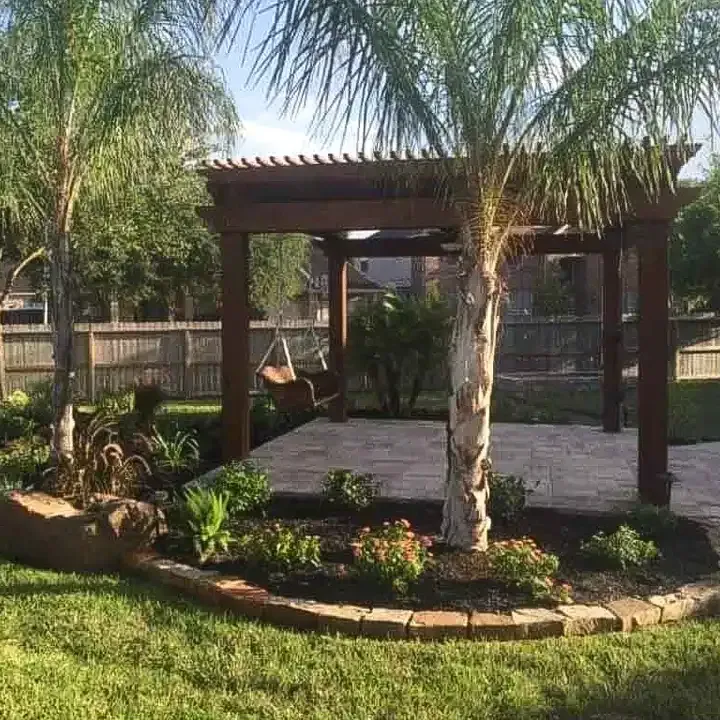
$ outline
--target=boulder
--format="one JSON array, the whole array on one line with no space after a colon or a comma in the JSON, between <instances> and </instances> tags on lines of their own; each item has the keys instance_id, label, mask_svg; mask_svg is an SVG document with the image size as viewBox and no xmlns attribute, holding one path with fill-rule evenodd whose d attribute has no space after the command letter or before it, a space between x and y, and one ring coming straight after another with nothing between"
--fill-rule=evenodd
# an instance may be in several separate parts
<instances>
[{"instance_id":1,"label":"boulder","mask_svg":"<svg viewBox=\"0 0 720 720\"><path fill-rule=\"evenodd\" d=\"M152 504L124 498L99 498L85 511L79 510L66 501L38 492L26 492L16 491L0 499L0 555L23 562L61 570L85 572L117 570L125 556L148 549L167 529L163 513Z\"/></svg>"}]
</instances>

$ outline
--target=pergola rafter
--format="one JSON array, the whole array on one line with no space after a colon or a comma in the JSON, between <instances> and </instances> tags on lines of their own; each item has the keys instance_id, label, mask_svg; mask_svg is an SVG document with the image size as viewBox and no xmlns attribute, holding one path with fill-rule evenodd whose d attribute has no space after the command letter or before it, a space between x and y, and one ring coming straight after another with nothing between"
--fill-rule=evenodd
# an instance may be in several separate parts
<instances>
[{"instance_id":1,"label":"pergola rafter","mask_svg":"<svg viewBox=\"0 0 720 720\"><path fill-rule=\"evenodd\" d=\"M444 200L440 178L448 176L445 162L425 154L420 157L310 156L261 158L208 162L203 170L215 205L198 210L212 229L221 236L223 272L223 450L227 459L246 457L250 449L250 395L248 261L250 234L304 232L320 238L329 261L330 333L330 367L339 375L341 392L330 408L330 418L341 423L347 418L345 364L347 333L347 259L351 257L440 256L458 253L457 232L463 222L460 212ZM524 217L526 225L511 229L519 253L602 253L604 261L603 341L603 428L608 432L619 432L622 394L622 333L620 259L623 248L636 246L639 258L639 486L642 499L662 504L669 498L667 471L668 292L667 244L671 223L681 207L696 198L697 190L683 187L674 192L668 188L650 201L638 190L629 197L630 212L622 219L594 232L580 232L574 218ZM675 175L697 148L670 147L666 152ZM347 239L348 230L406 230L389 238Z\"/></svg>"}]
</instances>

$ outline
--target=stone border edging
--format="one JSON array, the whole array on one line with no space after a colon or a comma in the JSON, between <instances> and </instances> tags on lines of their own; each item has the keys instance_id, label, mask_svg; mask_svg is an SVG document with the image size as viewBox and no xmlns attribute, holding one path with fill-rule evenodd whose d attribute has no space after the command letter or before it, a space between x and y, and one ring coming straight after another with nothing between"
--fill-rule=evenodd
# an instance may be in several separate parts
<instances>
[{"instance_id":1,"label":"stone border edging","mask_svg":"<svg viewBox=\"0 0 720 720\"><path fill-rule=\"evenodd\" d=\"M701 583L688 584L667 595L656 595L643 599L627 597L600 605L561 605L554 610L543 608L519 608L507 613L411 610L342 605L273 595L266 590L241 578L195 568L152 553L127 557L124 564L129 569L200 600L238 615L296 629L378 638L438 640L446 639L515 640L596 634L616 631L629 632L637 628L689 618L720 615L720 585Z\"/></svg>"}]
</instances>

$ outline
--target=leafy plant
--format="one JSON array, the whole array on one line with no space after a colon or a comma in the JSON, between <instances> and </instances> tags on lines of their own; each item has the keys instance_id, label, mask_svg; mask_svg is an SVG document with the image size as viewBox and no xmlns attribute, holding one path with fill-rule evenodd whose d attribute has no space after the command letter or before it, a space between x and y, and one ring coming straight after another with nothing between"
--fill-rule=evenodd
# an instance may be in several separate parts
<instances>
[{"instance_id":1,"label":"leafy plant","mask_svg":"<svg viewBox=\"0 0 720 720\"><path fill-rule=\"evenodd\" d=\"M636 531L645 539L658 540L671 535L677 529L678 518L668 507L660 507L649 504L639 504L627 513L627 524Z\"/></svg>"},{"instance_id":2,"label":"leafy plant","mask_svg":"<svg viewBox=\"0 0 720 720\"><path fill-rule=\"evenodd\" d=\"M148 439L148 443L154 467L162 474L174 477L193 472L197 469L200 459L198 442L193 431L185 432L179 430L173 435L168 437L162 434L159 430L155 429L153 435Z\"/></svg>"},{"instance_id":3,"label":"leafy plant","mask_svg":"<svg viewBox=\"0 0 720 720\"><path fill-rule=\"evenodd\" d=\"M496 542L489 547L487 554L488 565L492 576L502 583L529 593L535 600L555 600L563 602L570 600L571 588L567 583L557 583L556 576L559 566L559 559L556 555L542 551L530 537L517 540L511 540Z\"/></svg>"},{"instance_id":4,"label":"leafy plant","mask_svg":"<svg viewBox=\"0 0 720 720\"><path fill-rule=\"evenodd\" d=\"M367 373L382 409L394 417L413 410L430 370L443 360L447 351L451 325L451 316L447 303L436 294L431 293L422 298L387 293L382 298L369 302L351 315L349 327L349 341L350 361L359 372Z\"/></svg>"},{"instance_id":5,"label":"leafy plant","mask_svg":"<svg viewBox=\"0 0 720 720\"><path fill-rule=\"evenodd\" d=\"M133 412L134 408L134 391L131 389L122 389L118 390L109 390L102 393L96 404L97 411L109 417L115 417L127 414Z\"/></svg>"},{"instance_id":6,"label":"leafy plant","mask_svg":"<svg viewBox=\"0 0 720 720\"><path fill-rule=\"evenodd\" d=\"M363 510L373 502L378 492L378 487L371 474L358 473L345 469L333 469L328 472L323 481L323 486L322 490L325 500L332 504L355 511Z\"/></svg>"},{"instance_id":7,"label":"leafy plant","mask_svg":"<svg viewBox=\"0 0 720 720\"><path fill-rule=\"evenodd\" d=\"M614 533L607 535L601 532L594 535L581 545L581 553L592 564L605 568L626 570L631 567L641 567L648 564L658 556L658 550L653 540L643 540L637 531L624 523Z\"/></svg>"},{"instance_id":8,"label":"leafy plant","mask_svg":"<svg viewBox=\"0 0 720 720\"><path fill-rule=\"evenodd\" d=\"M269 527L263 527L252 530L240 538L238 546L239 553L243 560L251 565L264 568L269 571L277 571L290 572L320 566L320 546L318 537L304 534L289 527L277 523Z\"/></svg>"},{"instance_id":9,"label":"leafy plant","mask_svg":"<svg viewBox=\"0 0 720 720\"><path fill-rule=\"evenodd\" d=\"M490 490L489 509L490 517L506 523L511 523L517 520L526 507L527 499L531 492L523 478L519 476L506 475L490 471L488 477Z\"/></svg>"},{"instance_id":10,"label":"leafy plant","mask_svg":"<svg viewBox=\"0 0 720 720\"><path fill-rule=\"evenodd\" d=\"M61 496L75 500L85 507L93 494L104 494L131 497L137 493L142 482L151 475L151 470L146 460L138 454L127 454L118 435L116 422L102 413L97 413L86 422L78 423L75 430L73 462L68 465L61 465L50 469L50 489Z\"/></svg>"},{"instance_id":11,"label":"leafy plant","mask_svg":"<svg viewBox=\"0 0 720 720\"><path fill-rule=\"evenodd\" d=\"M218 476L215 487L218 491L226 494L228 498L228 511L234 519L263 509L269 501L271 496L271 490L267 473L250 461L236 461L226 465Z\"/></svg>"},{"instance_id":12,"label":"leafy plant","mask_svg":"<svg viewBox=\"0 0 720 720\"><path fill-rule=\"evenodd\" d=\"M27 437L15 440L0 452L0 485L5 491L25 487L40 479L49 462L50 456L50 447L43 439L36 437Z\"/></svg>"},{"instance_id":13,"label":"leafy plant","mask_svg":"<svg viewBox=\"0 0 720 720\"><path fill-rule=\"evenodd\" d=\"M358 538L352 545L354 560L353 570L360 577L390 589L394 592L400 594L407 592L409 586L421 576L431 555L428 549L431 545L431 539L416 535L411 528L411 524L406 520L402 519L392 523L386 522L381 529L373 530L363 527Z\"/></svg>"},{"instance_id":14,"label":"leafy plant","mask_svg":"<svg viewBox=\"0 0 720 720\"><path fill-rule=\"evenodd\" d=\"M189 489L185 493L184 511L187 525L199 563L204 564L219 552L227 552L232 537L226 526L229 518L228 511L228 496L224 493L208 488L197 487Z\"/></svg>"}]
</instances>

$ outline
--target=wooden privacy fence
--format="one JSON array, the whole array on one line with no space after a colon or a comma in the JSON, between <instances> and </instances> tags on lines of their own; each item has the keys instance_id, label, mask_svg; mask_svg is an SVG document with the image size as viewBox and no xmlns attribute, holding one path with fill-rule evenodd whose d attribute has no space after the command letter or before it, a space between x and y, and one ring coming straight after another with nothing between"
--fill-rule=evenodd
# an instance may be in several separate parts
<instances>
[{"instance_id":1,"label":"wooden privacy fence","mask_svg":"<svg viewBox=\"0 0 720 720\"><path fill-rule=\"evenodd\" d=\"M93 402L101 392L129 387L138 381L158 383L172 396L183 398L219 397L221 390L221 326L219 322L184 322L180 323L129 323L77 324L76 329L76 390L79 397ZM595 318L571 318L567 319L511 319L502 324L497 372L506 375L551 375L565 377L598 374L602 366L601 348L602 338L601 323ZM720 379L720 317L683 317L673 319L671 326L672 364L671 373L677 380ZM0 372L4 372L7 390L25 389L52 376L52 328L41 325L4 326ZM285 321L283 328L296 368L319 367L318 345L313 338L312 325L307 321ZM251 376L273 339L276 326L267 322L253 322L251 326ZM635 319L624 322L625 374L629 377L636 375L637 330ZM445 369L440 366L429 380L429 389L445 389ZM323 351L327 352L327 325L316 328ZM353 377L350 382L352 389L367 387L366 377Z\"/></svg>"}]
</instances>

